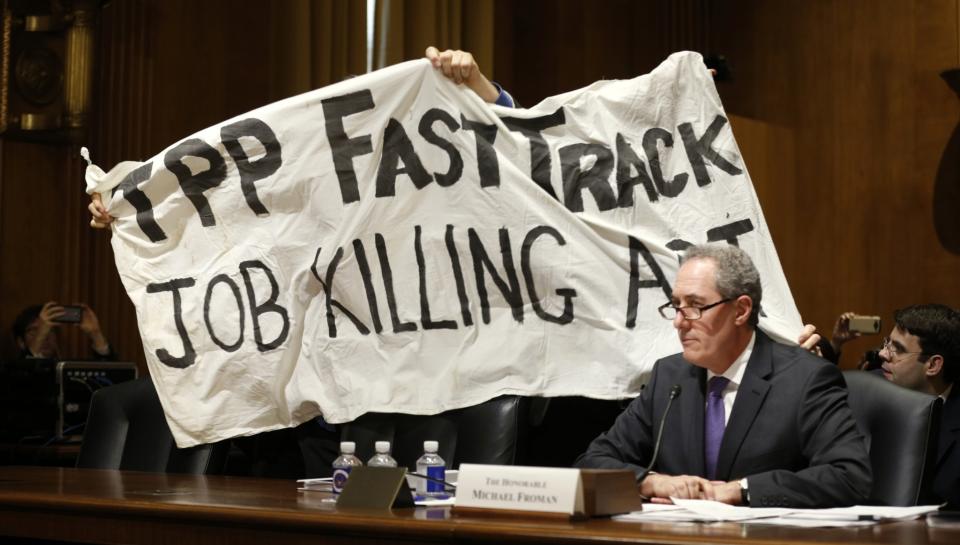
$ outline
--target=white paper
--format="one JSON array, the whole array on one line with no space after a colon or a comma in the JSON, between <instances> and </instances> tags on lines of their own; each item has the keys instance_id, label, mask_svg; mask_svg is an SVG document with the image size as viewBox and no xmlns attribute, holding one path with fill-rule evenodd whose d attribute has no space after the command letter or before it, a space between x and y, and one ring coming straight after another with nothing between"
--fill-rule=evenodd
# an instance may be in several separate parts
<instances>
[{"instance_id":1,"label":"white paper","mask_svg":"<svg viewBox=\"0 0 960 545\"><path fill-rule=\"evenodd\" d=\"M454 506L456 504L454 495L446 498L424 498L416 499L414 503L418 506L429 507Z\"/></svg>"},{"instance_id":2,"label":"white paper","mask_svg":"<svg viewBox=\"0 0 960 545\"><path fill-rule=\"evenodd\" d=\"M298 490L325 491L330 492L332 491L333 479L332 477L326 477L322 478L311 478L299 479L297 480Z\"/></svg>"},{"instance_id":3,"label":"white paper","mask_svg":"<svg viewBox=\"0 0 960 545\"><path fill-rule=\"evenodd\" d=\"M928 513L934 512L939 509L939 505L912 506L906 507L865 506L857 506L821 509L793 509L786 517L792 519L835 520L868 521L897 520L905 520L917 518Z\"/></svg>"},{"instance_id":4,"label":"white paper","mask_svg":"<svg viewBox=\"0 0 960 545\"><path fill-rule=\"evenodd\" d=\"M750 524L758 524L805 527L855 527L872 525L883 521L913 519L938 510L940 506L936 505L903 507L857 506L838 508L812 509L790 508L760 508L730 505L712 501L673 498L674 505L654 504L644 504L644 510L614 517L614 520L629 522L740 522Z\"/></svg>"},{"instance_id":5,"label":"white paper","mask_svg":"<svg viewBox=\"0 0 960 545\"><path fill-rule=\"evenodd\" d=\"M786 516L784 517L778 517L757 519L742 521L745 524L798 527L811 528L851 528L875 525L878 521L843 520L829 519L796 518L795 517Z\"/></svg>"},{"instance_id":6,"label":"white paper","mask_svg":"<svg viewBox=\"0 0 960 545\"><path fill-rule=\"evenodd\" d=\"M785 508L760 508L740 506L735 506L715 501L689 499L671 498L674 504L700 517L704 520L725 521L739 521L780 516L788 513L792 510Z\"/></svg>"}]
</instances>

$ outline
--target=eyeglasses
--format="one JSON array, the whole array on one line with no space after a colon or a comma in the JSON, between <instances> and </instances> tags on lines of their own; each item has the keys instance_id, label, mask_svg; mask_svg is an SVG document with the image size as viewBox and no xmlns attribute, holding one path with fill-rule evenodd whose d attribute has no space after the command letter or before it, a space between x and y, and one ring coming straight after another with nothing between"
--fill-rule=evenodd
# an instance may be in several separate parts
<instances>
[{"instance_id":1,"label":"eyeglasses","mask_svg":"<svg viewBox=\"0 0 960 545\"><path fill-rule=\"evenodd\" d=\"M923 354L923 350L914 352L901 349L893 340L888 337L884 337L879 350L886 350L894 359L902 355L913 354Z\"/></svg>"},{"instance_id":2,"label":"eyeglasses","mask_svg":"<svg viewBox=\"0 0 960 545\"><path fill-rule=\"evenodd\" d=\"M728 298L711 304L703 306L692 306L678 307L669 302L657 308L659 313L665 320L674 320L678 314L682 315L685 320L699 320L704 312L715 307L733 300L733 298Z\"/></svg>"}]
</instances>

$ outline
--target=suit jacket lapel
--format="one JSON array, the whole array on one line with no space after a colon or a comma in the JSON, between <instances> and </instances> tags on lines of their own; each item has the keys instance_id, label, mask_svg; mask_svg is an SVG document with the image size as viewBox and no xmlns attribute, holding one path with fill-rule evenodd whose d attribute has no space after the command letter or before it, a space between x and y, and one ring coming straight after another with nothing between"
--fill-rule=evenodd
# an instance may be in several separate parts
<instances>
[{"instance_id":1,"label":"suit jacket lapel","mask_svg":"<svg viewBox=\"0 0 960 545\"><path fill-rule=\"evenodd\" d=\"M705 389L706 375L705 369L689 364L689 374L680 382L682 390L678 400L683 425L681 433L682 447L678 452L682 452L685 459L684 468L689 475L704 475L705 471L703 430L704 426Z\"/></svg>"},{"instance_id":2,"label":"suit jacket lapel","mask_svg":"<svg viewBox=\"0 0 960 545\"><path fill-rule=\"evenodd\" d=\"M939 466L944 460L952 449L956 448L960 448L957 444L960 433L960 383L955 383L950 396L947 400L942 409L940 433L938 443L938 452L937 465Z\"/></svg>"},{"instance_id":3,"label":"suit jacket lapel","mask_svg":"<svg viewBox=\"0 0 960 545\"><path fill-rule=\"evenodd\" d=\"M750 428L759 412L770 387L767 378L773 373L771 340L757 329L755 344L746 368L742 382L739 386L733 408L724 433L719 453L717 467L717 479L726 481L731 478L731 469L744 440Z\"/></svg>"}]
</instances>

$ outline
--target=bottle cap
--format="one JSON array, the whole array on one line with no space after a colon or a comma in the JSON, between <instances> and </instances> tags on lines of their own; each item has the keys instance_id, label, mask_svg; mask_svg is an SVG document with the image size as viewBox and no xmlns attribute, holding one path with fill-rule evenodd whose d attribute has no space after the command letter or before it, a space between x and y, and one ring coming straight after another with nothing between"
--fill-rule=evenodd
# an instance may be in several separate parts
<instances>
[{"instance_id":1,"label":"bottle cap","mask_svg":"<svg viewBox=\"0 0 960 545\"><path fill-rule=\"evenodd\" d=\"M428 440L423 442L424 452L435 453L438 451L438 441L433 441Z\"/></svg>"},{"instance_id":2,"label":"bottle cap","mask_svg":"<svg viewBox=\"0 0 960 545\"><path fill-rule=\"evenodd\" d=\"M376 453L381 454L388 454L390 451L390 441L375 441L375 449Z\"/></svg>"},{"instance_id":3,"label":"bottle cap","mask_svg":"<svg viewBox=\"0 0 960 545\"><path fill-rule=\"evenodd\" d=\"M345 441L340 443L340 449L341 453L346 454L355 454L355 442L349 441Z\"/></svg>"}]
</instances>

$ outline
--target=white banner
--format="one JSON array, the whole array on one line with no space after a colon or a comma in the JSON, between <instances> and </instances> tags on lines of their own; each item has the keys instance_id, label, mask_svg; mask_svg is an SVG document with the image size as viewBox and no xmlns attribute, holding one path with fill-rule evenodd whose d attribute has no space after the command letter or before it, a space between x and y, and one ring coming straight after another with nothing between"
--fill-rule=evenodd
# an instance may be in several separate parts
<instances>
[{"instance_id":1,"label":"white banner","mask_svg":"<svg viewBox=\"0 0 960 545\"><path fill-rule=\"evenodd\" d=\"M187 446L294 425L321 414L332 423L346 422L368 411L426 414L472 405L501 394L617 398L637 393L655 359L681 350L675 331L655 310L667 300L684 247L713 240L739 244L755 259L764 285L762 328L780 339L795 339L802 326L755 194L711 78L698 54L679 52L649 74L627 81L608 81L548 99L528 110L493 107L442 77L424 60L405 63L260 108L184 139L145 163L121 163L98 182L114 222L113 244L119 273L135 305L148 364L178 445Z\"/></svg>"}]
</instances>

